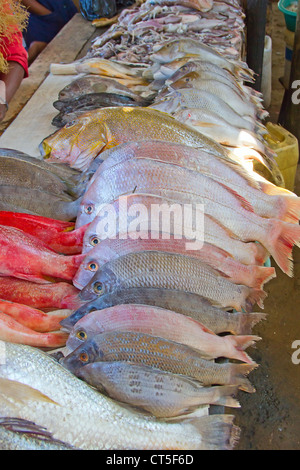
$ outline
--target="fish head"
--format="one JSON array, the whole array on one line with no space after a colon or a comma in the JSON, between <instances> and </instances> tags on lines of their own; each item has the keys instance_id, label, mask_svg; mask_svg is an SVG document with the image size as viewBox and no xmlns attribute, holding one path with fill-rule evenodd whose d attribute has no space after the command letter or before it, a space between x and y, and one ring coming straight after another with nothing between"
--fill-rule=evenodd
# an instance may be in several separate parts
<instances>
[{"instance_id":1,"label":"fish head","mask_svg":"<svg viewBox=\"0 0 300 470\"><path fill-rule=\"evenodd\" d=\"M101 244L92 249L85 257L83 261L79 267L73 280L73 284L79 289L83 288L87 285L94 275L98 270L100 266L104 264L107 261L102 257L102 253Z\"/></svg>"},{"instance_id":2,"label":"fish head","mask_svg":"<svg viewBox=\"0 0 300 470\"><path fill-rule=\"evenodd\" d=\"M96 341L95 342L93 338L83 343L85 344L80 344L77 348L62 359L60 361L63 367L64 367L77 376L78 370L82 367L84 367L89 364L101 359L103 355L100 350Z\"/></svg>"},{"instance_id":3,"label":"fish head","mask_svg":"<svg viewBox=\"0 0 300 470\"><path fill-rule=\"evenodd\" d=\"M184 52L180 52L180 41L178 40L174 40L163 44L155 46L155 44L153 48L154 53L150 55L150 59L154 62L161 63L167 63L180 58L184 56L185 54Z\"/></svg>"},{"instance_id":4,"label":"fish head","mask_svg":"<svg viewBox=\"0 0 300 470\"><path fill-rule=\"evenodd\" d=\"M91 113L85 113L73 121L70 121L63 127L58 130L53 134L45 138L40 145L40 152L42 156L50 161L55 161L66 162L72 167L83 171L87 169L94 158L100 153L107 143L106 130L104 124Z\"/></svg>"},{"instance_id":5,"label":"fish head","mask_svg":"<svg viewBox=\"0 0 300 470\"><path fill-rule=\"evenodd\" d=\"M71 352L78 348L78 347L83 345L89 338L89 335L84 326L80 325L81 321L79 321L71 330L67 341L66 344L67 351Z\"/></svg>"},{"instance_id":6,"label":"fish head","mask_svg":"<svg viewBox=\"0 0 300 470\"><path fill-rule=\"evenodd\" d=\"M158 99L150 106L151 108L160 111L170 114L175 113L178 108L180 105L180 100L179 95L177 95L175 90L172 91Z\"/></svg>"},{"instance_id":7,"label":"fish head","mask_svg":"<svg viewBox=\"0 0 300 470\"><path fill-rule=\"evenodd\" d=\"M90 281L82 290L79 295L82 300L87 301L91 301L107 293L112 291L114 286L116 282L116 275L109 267L105 267L98 270L94 275Z\"/></svg>"},{"instance_id":8,"label":"fish head","mask_svg":"<svg viewBox=\"0 0 300 470\"><path fill-rule=\"evenodd\" d=\"M65 330L68 331L72 331L73 328L76 323L83 317L89 313L93 311L97 310L97 306L94 300L91 302L85 303L78 308L69 316L63 319L60 323L61 327Z\"/></svg>"}]
</instances>

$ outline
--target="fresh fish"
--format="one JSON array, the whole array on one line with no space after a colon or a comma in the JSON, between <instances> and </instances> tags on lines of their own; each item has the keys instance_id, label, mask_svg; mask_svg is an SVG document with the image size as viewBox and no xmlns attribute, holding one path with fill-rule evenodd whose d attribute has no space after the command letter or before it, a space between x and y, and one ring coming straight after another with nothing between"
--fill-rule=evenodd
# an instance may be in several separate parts
<instances>
[{"instance_id":1,"label":"fresh fish","mask_svg":"<svg viewBox=\"0 0 300 470\"><path fill-rule=\"evenodd\" d=\"M152 62L166 63L185 57L187 54L199 60L207 61L212 63L231 72L235 75L237 75L246 80L253 81L253 73L245 63L237 61L231 61L227 59L219 53L213 48L198 41L188 38L179 38L153 47L154 52L151 56Z\"/></svg>"},{"instance_id":2,"label":"fresh fish","mask_svg":"<svg viewBox=\"0 0 300 470\"><path fill-rule=\"evenodd\" d=\"M68 317L61 321L61 326L70 331L79 320L93 311L105 309L118 305L127 304L137 304L154 306L174 311L192 318L197 321L204 324L207 328L217 334L227 332L238 335L249 335L255 325L266 318L266 314L262 313L234 313L216 308L206 299L198 295L182 291L147 287L145 288L131 288L116 290L98 297L92 301L84 304Z\"/></svg>"},{"instance_id":3,"label":"fresh fish","mask_svg":"<svg viewBox=\"0 0 300 470\"><path fill-rule=\"evenodd\" d=\"M280 220L271 218L267 219L257 215L250 204L240 196L207 176L173 165L147 159L133 159L115 166L111 169L102 171L89 187L81 202L81 211L82 217L78 217L78 223L88 224L88 216L98 213L102 207L122 195L128 195L134 192L156 195L187 204L194 204L194 208L197 209L196 204L203 204L206 214L225 227L237 238L245 242L259 241L272 256L282 271L292 276L293 263L290 259L293 245L300 245L300 227L295 224L290 224Z\"/></svg>"},{"instance_id":4,"label":"fresh fish","mask_svg":"<svg viewBox=\"0 0 300 470\"><path fill-rule=\"evenodd\" d=\"M68 351L72 351L96 335L102 333L113 331L130 331L151 334L189 346L199 351L203 358L210 359L221 357L238 360L249 363L253 363L252 359L245 353L245 349L252 345L257 341L261 339L257 336L240 336L228 335L221 337L208 330L204 325L188 317L172 311L156 307L134 304L128 304L126 305L120 305L91 313L79 320L70 333L66 346Z\"/></svg>"},{"instance_id":5,"label":"fresh fish","mask_svg":"<svg viewBox=\"0 0 300 470\"><path fill-rule=\"evenodd\" d=\"M213 7L213 0L160 0L152 0L149 2L145 2L152 6L153 5L169 5L174 6L181 5L185 7L194 9L199 11L204 12L210 11Z\"/></svg>"},{"instance_id":6,"label":"fresh fish","mask_svg":"<svg viewBox=\"0 0 300 470\"><path fill-rule=\"evenodd\" d=\"M131 89L114 79L106 78L92 74L93 75L85 75L73 81L59 92L58 99L61 101L67 101L72 100L81 96L90 94L91 93L112 93L124 96L131 98L137 102L140 100L142 104L144 101L138 94L134 93Z\"/></svg>"},{"instance_id":7,"label":"fresh fish","mask_svg":"<svg viewBox=\"0 0 300 470\"><path fill-rule=\"evenodd\" d=\"M61 112L52 119L52 124L60 128L66 122L71 122L70 117L74 117L75 114L77 119L82 114L88 111L105 107L126 106L134 107L149 104L145 99L143 103L140 98L140 103L127 96L124 96L111 93L93 93L76 98L70 101L54 101L53 106Z\"/></svg>"},{"instance_id":8,"label":"fresh fish","mask_svg":"<svg viewBox=\"0 0 300 470\"><path fill-rule=\"evenodd\" d=\"M2 211L0 214L0 225L12 227L19 229L37 238L49 248L58 253L68 255L73 255L80 254L82 250L83 237L87 227L82 226L78 230L74 230L75 226L73 222L65 222L40 216L36 216L27 214Z\"/></svg>"},{"instance_id":9,"label":"fresh fish","mask_svg":"<svg viewBox=\"0 0 300 470\"><path fill-rule=\"evenodd\" d=\"M109 239L103 240L86 255L73 279L73 283L77 288L82 289L92 278L97 270L102 268L104 264L126 254L135 252L146 251L157 251L180 254L192 257L206 263L220 272L232 282L260 289L275 276L275 269L254 265L245 265L235 260L230 254L219 248L205 242L200 250L191 250L187 248L189 244L189 239L183 237L179 239L171 237L164 239L162 234L157 233L157 238L155 233L139 232L140 238L134 239L129 237L126 239Z\"/></svg>"},{"instance_id":10,"label":"fresh fish","mask_svg":"<svg viewBox=\"0 0 300 470\"><path fill-rule=\"evenodd\" d=\"M138 364L123 362L96 362L85 366L78 370L77 376L107 395L116 400L144 410L159 418L177 417L191 412L203 405L212 404L236 408L240 406L236 398L237 386L226 386L204 387L197 382L186 377ZM158 387L160 392L156 393Z\"/></svg>"},{"instance_id":11,"label":"fresh fish","mask_svg":"<svg viewBox=\"0 0 300 470\"><path fill-rule=\"evenodd\" d=\"M222 364L204 359L198 351L188 346L153 335L127 331L101 333L87 341L61 360L64 367L76 374L80 368L92 363L118 361L132 362L153 367L173 373L180 374L195 379L203 386L220 385L237 385L245 391L253 393L254 389L246 377L257 365L226 363Z\"/></svg>"},{"instance_id":12,"label":"fresh fish","mask_svg":"<svg viewBox=\"0 0 300 470\"><path fill-rule=\"evenodd\" d=\"M72 310L65 309L61 310L58 310L46 313L40 310L21 304L3 300L0 299L0 312L1 312L13 318L24 326L33 330L44 333L44 332L55 331L60 329L60 322L71 314Z\"/></svg>"},{"instance_id":13,"label":"fresh fish","mask_svg":"<svg viewBox=\"0 0 300 470\"><path fill-rule=\"evenodd\" d=\"M72 285L66 282L61 282L45 284L41 284L10 277L0 277L0 298L9 301L17 303L21 303L34 308L41 309L78 309L82 304L78 297L79 291Z\"/></svg>"},{"instance_id":14,"label":"fresh fish","mask_svg":"<svg viewBox=\"0 0 300 470\"><path fill-rule=\"evenodd\" d=\"M72 445L68 445L61 441L54 439L52 435L44 428L30 421L16 418L4 417L0 417L0 450L10 450L8 451L17 450L21 451L28 450L35 450L39 451L44 450L75 450ZM234 400L229 394L228 400L232 399L233 402Z\"/></svg>"},{"instance_id":15,"label":"fresh fish","mask_svg":"<svg viewBox=\"0 0 300 470\"><path fill-rule=\"evenodd\" d=\"M57 348L65 346L68 334L62 331L38 332L23 325L10 316L0 311L0 340L10 342L30 345L36 347Z\"/></svg>"},{"instance_id":16,"label":"fresh fish","mask_svg":"<svg viewBox=\"0 0 300 470\"><path fill-rule=\"evenodd\" d=\"M18 165L18 161L27 162L28 168L32 168L33 173L39 174L38 173L40 170L43 175L45 172L49 172L55 175L63 181L68 188L68 192L72 195L79 197L82 193L84 188L80 184L80 177L81 175L79 171L70 167L70 166L63 163L58 163L55 165L51 164L46 161L31 156L25 153L12 149L0 148L0 155L6 159L9 157L11 161L12 168L15 161Z\"/></svg>"},{"instance_id":17,"label":"fresh fish","mask_svg":"<svg viewBox=\"0 0 300 470\"><path fill-rule=\"evenodd\" d=\"M41 216L64 221L70 221L76 219L77 214L81 199L82 198L72 201L64 201L59 197L34 188L26 188L19 186L2 185L0 188L0 196L1 200L0 207L0 211L9 211L18 212Z\"/></svg>"},{"instance_id":18,"label":"fresh fish","mask_svg":"<svg viewBox=\"0 0 300 470\"><path fill-rule=\"evenodd\" d=\"M85 255L70 255L68 256L60 255L49 249L35 237L13 227L7 227L2 225L0 228L0 243L1 247L0 264L0 272L2 276L11 276L26 280L42 283L51 282L54 278L72 281L73 278Z\"/></svg>"},{"instance_id":19,"label":"fresh fish","mask_svg":"<svg viewBox=\"0 0 300 470\"><path fill-rule=\"evenodd\" d=\"M230 159L230 153L219 144L187 126L165 113L150 108L140 107L135 108L125 107L112 107L93 111L84 114L73 123L67 125L42 141L40 148L42 155L50 161L61 161L69 163L73 167L83 170L87 169L90 164L97 155L108 148L130 141L140 141L154 139L163 141L183 143L193 147L205 149L223 158Z\"/></svg>"},{"instance_id":20,"label":"fresh fish","mask_svg":"<svg viewBox=\"0 0 300 470\"><path fill-rule=\"evenodd\" d=\"M87 301L92 300L97 296L120 288L139 287L151 287L181 290L201 295L210 301L215 306L226 308L234 308L238 311L244 310L249 313L257 302L260 307L263 307L263 299L267 296L264 291L234 284L229 281L212 268L191 257L174 254L148 251L150 252L131 253L105 264L103 268L96 272L89 284L81 291L80 298Z\"/></svg>"},{"instance_id":21,"label":"fresh fish","mask_svg":"<svg viewBox=\"0 0 300 470\"><path fill-rule=\"evenodd\" d=\"M95 172L87 186L87 190L99 173L101 174L103 169L111 168L118 163L124 162L134 158L145 158L176 165L196 172L209 177L237 193L250 203L256 213L262 217L277 218L290 222L298 223L300 214L300 206L299 199L295 200L295 194L291 194L293 199L272 196L265 194L262 190L256 178L255 178L238 163L226 161L217 157L213 154L186 146L182 144L163 142L156 140L140 142L130 142L122 144L100 154L105 158L105 164L102 164L101 169ZM98 157L93 161L96 162Z\"/></svg>"},{"instance_id":22,"label":"fresh fish","mask_svg":"<svg viewBox=\"0 0 300 470\"><path fill-rule=\"evenodd\" d=\"M239 433L233 423L233 415L206 416L176 423L166 423L131 411L104 396L68 371L43 351L26 346L4 343L6 358L5 364L0 364L0 390L1 396L0 415L30 420L45 428L57 439L82 450L106 450L119 449L129 450L180 449L231 449L236 443Z\"/></svg>"},{"instance_id":23,"label":"fresh fish","mask_svg":"<svg viewBox=\"0 0 300 470\"><path fill-rule=\"evenodd\" d=\"M138 223L144 230L153 231L157 224L157 213L165 213L168 220L163 219L162 224L158 226L159 231L165 232L174 235L183 236L183 229L181 224L177 224L175 219L171 217L173 210L180 210L180 214L184 214L184 206L177 201L174 207L175 202L169 199L143 194L130 194L132 195L120 197L107 206L104 206L88 227L85 232L83 243L83 253L86 253L105 239L117 237L124 238L133 237L138 238ZM263 264L269 256L265 249L258 243L249 242L245 243L233 237L233 235L220 224L204 213L203 225L204 231L195 228L190 219L189 214L185 213L185 225L184 229L188 234L193 233L193 238L195 242L199 241L209 243L222 249L229 253L237 260L244 264ZM112 215L112 222L107 216ZM156 224L152 227L152 223Z\"/></svg>"}]
</instances>

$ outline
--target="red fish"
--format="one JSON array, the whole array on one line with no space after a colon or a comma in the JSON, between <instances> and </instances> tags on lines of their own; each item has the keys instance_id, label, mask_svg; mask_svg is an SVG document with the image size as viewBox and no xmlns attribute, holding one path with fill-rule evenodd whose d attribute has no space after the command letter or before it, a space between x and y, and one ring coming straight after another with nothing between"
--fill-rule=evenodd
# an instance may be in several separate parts
<instances>
[{"instance_id":1,"label":"red fish","mask_svg":"<svg viewBox=\"0 0 300 470\"><path fill-rule=\"evenodd\" d=\"M41 283L50 282L56 279L62 279L71 281L75 275L78 268L84 257L83 255L71 255L67 256L58 254L46 247L45 244L35 237L20 230L13 227L0 226L0 274L3 276L9 276Z\"/></svg>"},{"instance_id":2,"label":"red fish","mask_svg":"<svg viewBox=\"0 0 300 470\"><path fill-rule=\"evenodd\" d=\"M51 283L43 284L38 284L29 281L8 277L0 277L0 298L13 302L20 303L39 309L77 309L84 303L79 299L78 295L80 291L72 285L66 282Z\"/></svg>"},{"instance_id":3,"label":"red fish","mask_svg":"<svg viewBox=\"0 0 300 470\"><path fill-rule=\"evenodd\" d=\"M9 212L5 211L0 211L0 225L8 226L17 228L27 233L36 237L47 246L58 253L72 255L81 253L84 233L87 226L80 227L80 229L74 230L75 224L70 222L65 222L40 216L33 215L22 213Z\"/></svg>"},{"instance_id":4,"label":"red fish","mask_svg":"<svg viewBox=\"0 0 300 470\"><path fill-rule=\"evenodd\" d=\"M61 331L57 331L48 333L43 333L37 332L33 330L22 325L8 315L0 312L0 339L4 341L38 347L56 348L64 346L68 337L66 333Z\"/></svg>"},{"instance_id":5,"label":"red fish","mask_svg":"<svg viewBox=\"0 0 300 470\"><path fill-rule=\"evenodd\" d=\"M67 309L59 310L54 311L46 313L40 310L21 304L3 300L0 299L0 312L8 315L24 326L33 330L40 332L46 332L59 330L61 326L60 322L72 313L72 310Z\"/></svg>"}]
</instances>

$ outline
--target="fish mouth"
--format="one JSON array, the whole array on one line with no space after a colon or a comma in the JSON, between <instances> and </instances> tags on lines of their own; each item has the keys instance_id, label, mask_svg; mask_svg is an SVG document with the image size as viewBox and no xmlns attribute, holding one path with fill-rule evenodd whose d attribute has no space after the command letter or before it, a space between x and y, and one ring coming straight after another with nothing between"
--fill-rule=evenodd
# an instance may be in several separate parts
<instances>
[{"instance_id":1,"label":"fish mouth","mask_svg":"<svg viewBox=\"0 0 300 470\"><path fill-rule=\"evenodd\" d=\"M39 145L39 149L41 156L45 159L49 158L50 157L52 148L44 141L42 141Z\"/></svg>"}]
</instances>

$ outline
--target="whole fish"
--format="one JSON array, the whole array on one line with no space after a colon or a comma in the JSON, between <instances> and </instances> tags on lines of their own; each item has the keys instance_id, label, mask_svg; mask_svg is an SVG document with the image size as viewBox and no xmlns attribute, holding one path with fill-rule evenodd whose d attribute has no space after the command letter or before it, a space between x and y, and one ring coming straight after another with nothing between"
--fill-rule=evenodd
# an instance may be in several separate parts
<instances>
[{"instance_id":1,"label":"whole fish","mask_svg":"<svg viewBox=\"0 0 300 470\"><path fill-rule=\"evenodd\" d=\"M151 56L152 62L167 63L184 57L188 54L193 55L196 59L210 62L231 72L235 75L239 76L246 80L253 81L253 73L245 63L237 61L231 61L227 59L219 53L212 47L198 41L188 38L180 38L163 43L153 47L154 52Z\"/></svg>"},{"instance_id":2,"label":"whole fish","mask_svg":"<svg viewBox=\"0 0 300 470\"><path fill-rule=\"evenodd\" d=\"M77 376L114 399L146 411L159 418L166 418L175 417L189 413L193 411L202 405L212 404L229 407L238 408L239 404L235 397L237 392L237 386L226 386L204 387L197 382L186 377L138 364L123 362L96 362L85 366L79 369ZM156 392L159 387L159 393Z\"/></svg>"},{"instance_id":3,"label":"whole fish","mask_svg":"<svg viewBox=\"0 0 300 470\"><path fill-rule=\"evenodd\" d=\"M211 305L209 301L198 295L183 291L158 288L145 287L147 288L133 288L121 289L102 295L78 308L77 310L60 322L61 326L65 329L71 331L77 322L85 316L94 311L98 311L118 305L129 304L137 304L154 306L174 311L183 315L190 317L203 324L210 330L217 334L227 332L238 335L249 335L255 325L266 318L266 314L262 313L234 313L217 308Z\"/></svg>"},{"instance_id":4,"label":"whole fish","mask_svg":"<svg viewBox=\"0 0 300 470\"><path fill-rule=\"evenodd\" d=\"M68 334L62 331L40 332L31 329L23 325L10 316L5 314L0 311L0 340L15 343L30 345L36 347L57 348L65 346Z\"/></svg>"},{"instance_id":5,"label":"whole fish","mask_svg":"<svg viewBox=\"0 0 300 470\"><path fill-rule=\"evenodd\" d=\"M55 438L82 450L142 449L231 449L235 445L239 432L233 424L233 416L229 415L207 416L191 420L174 423L166 423L128 410L113 400L109 399L69 372L47 354L31 347L5 343L6 363L0 365L0 390L1 396L0 415L30 420L47 429Z\"/></svg>"},{"instance_id":6,"label":"whole fish","mask_svg":"<svg viewBox=\"0 0 300 470\"><path fill-rule=\"evenodd\" d=\"M32 164L28 161L18 159L14 159L11 157L0 156L0 185L17 186L30 189L34 187L38 190L52 194L64 201L72 201L73 199L68 193L68 187L59 177L50 171Z\"/></svg>"},{"instance_id":7,"label":"whole fish","mask_svg":"<svg viewBox=\"0 0 300 470\"><path fill-rule=\"evenodd\" d=\"M21 303L34 308L41 309L78 309L82 304L78 296L79 290L72 285L66 282L62 282L43 284L39 284L35 282L28 281L10 277L0 277L0 298L9 301L17 303Z\"/></svg>"},{"instance_id":8,"label":"whole fish","mask_svg":"<svg viewBox=\"0 0 300 470\"><path fill-rule=\"evenodd\" d=\"M164 234L157 234L145 232L139 232L140 238L136 239L129 238L120 240L116 238L103 240L87 254L79 267L73 280L73 284L78 288L81 289L90 281L98 269L102 268L105 263L124 255L130 253L142 251L157 251L180 254L192 257L198 259L203 262L218 270L232 282L237 284L241 284L251 287L262 289L264 284L268 282L275 276L275 269L254 265L245 265L237 261L228 253L215 246L205 243L200 250L188 250L189 239L184 237L177 239L170 237L166 239L160 237Z\"/></svg>"},{"instance_id":9,"label":"whole fish","mask_svg":"<svg viewBox=\"0 0 300 470\"><path fill-rule=\"evenodd\" d=\"M144 101L139 95L135 93L129 88L116 80L111 78L103 77L92 74L93 75L85 75L73 81L62 89L59 93L58 98L61 101L68 101L79 97L85 95L92 93L113 93L118 94L123 96L127 96L133 99L138 102L140 100L141 104Z\"/></svg>"},{"instance_id":10,"label":"whole fish","mask_svg":"<svg viewBox=\"0 0 300 470\"><path fill-rule=\"evenodd\" d=\"M127 331L101 333L87 341L61 360L64 367L76 374L80 368L92 363L118 361L132 362L157 368L166 371L186 376L195 379L203 386L220 385L237 385L245 391L253 393L254 389L246 377L257 365L226 363L221 364L209 360L203 359L198 351L188 346L153 335Z\"/></svg>"},{"instance_id":11,"label":"whole fish","mask_svg":"<svg viewBox=\"0 0 300 470\"><path fill-rule=\"evenodd\" d=\"M205 149L225 159L230 159L230 153L219 144L178 121L168 114L150 108L140 107L135 108L125 107L113 107L94 110L84 114L73 123L65 126L43 140L40 146L41 155L49 161L60 161L69 163L71 167L85 170L99 153L110 147L126 142L154 139L171 142L183 143L190 146Z\"/></svg>"},{"instance_id":12,"label":"whole fish","mask_svg":"<svg viewBox=\"0 0 300 470\"><path fill-rule=\"evenodd\" d=\"M72 310L65 309L61 310L58 310L46 313L40 310L27 306L23 304L16 303L0 299L0 312L1 312L13 318L20 323L26 327L36 331L44 333L44 332L55 331L60 329L60 322L71 314Z\"/></svg>"},{"instance_id":13,"label":"whole fish","mask_svg":"<svg viewBox=\"0 0 300 470\"><path fill-rule=\"evenodd\" d=\"M183 167L209 177L237 193L250 203L256 213L262 217L277 218L290 222L294 222L298 223L300 214L300 206L299 199L295 200L295 194L291 194L294 199L271 196L264 193L256 179L238 163L226 161L217 157L213 154L199 149L194 149L182 144L163 142L156 140L150 140L139 142L130 142L116 146L102 153L105 163L101 163L101 170L99 167L91 178L87 186L87 191L99 173L100 175L104 169L111 168L117 164L135 158L150 159Z\"/></svg>"},{"instance_id":14,"label":"whole fish","mask_svg":"<svg viewBox=\"0 0 300 470\"><path fill-rule=\"evenodd\" d=\"M66 256L58 254L48 248L37 238L13 227L7 227L2 225L0 228L0 243L1 247L0 264L0 272L2 276L10 276L41 283L51 282L51 279L55 278L67 280L71 281L73 278L85 255L72 255Z\"/></svg>"},{"instance_id":15,"label":"whole fish","mask_svg":"<svg viewBox=\"0 0 300 470\"><path fill-rule=\"evenodd\" d=\"M79 346L93 337L98 334L113 331L130 331L151 334L189 346L199 351L203 358L212 359L223 357L234 359L253 364L252 360L244 350L262 338L256 336L240 336L228 335L221 337L208 330L204 325L191 318L172 311L161 308L136 304L128 304L113 307L90 313L77 322L70 334L66 345L69 352L73 351Z\"/></svg>"},{"instance_id":16,"label":"whole fish","mask_svg":"<svg viewBox=\"0 0 300 470\"><path fill-rule=\"evenodd\" d=\"M34 188L25 188L20 186L2 185L0 188L0 196L1 200L0 207L0 211L9 211L27 213L64 221L70 221L75 219L77 214L81 198L73 201L65 201L56 196Z\"/></svg>"},{"instance_id":17,"label":"whole fish","mask_svg":"<svg viewBox=\"0 0 300 470\"><path fill-rule=\"evenodd\" d=\"M4 417L0 417L0 450L35 450L39 451L44 450L75 450L72 445L68 445L61 441L54 439L52 435L44 428L30 421L16 418ZM228 396L228 400L230 400L230 396Z\"/></svg>"},{"instance_id":18,"label":"whole fish","mask_svg":"<svg viewBox=\"0 0 300 470\"><path fill-rule=\"evenodd\" d=\"M63 163L58 163L55 165L51 164L46 161L40 159L29 155L23 152L18 151L14 149L0 148L0 153L1 157L10 158L12 167L15 161L16 162L22 161L27 163L28 167L32 168L32 171L38 174L39 170L43 173L47 172L51 172L63 181L68 188L69 194L79 197L82 193L84 188L80 183L80 177L81 175L79 171L70 167L70 166Z\"/></svg>"},{"instance_id":19,"label":"whole fish","mask_svg":"<svg viewBox=\"0 0 300 470\"><path fill-rule=\"evenodd\" d=\"M181 224L176 224L176 220L172 221L172 211L180 209L180 214L185 214L185 225L186 233L193 233L193 226L188 214L184 213L184 206L177 202L174 207L175 202L169 199L143 194L132 194L130 195L121 197L106 206L104 206L88 227L85 232L83 243L83 253L86 253L105 239L110 238L124 238L133 237L138 238L138 223L145 230L157 231L157 230L182 237L183 235L183 229ZM195 230L193 238L196 243L199 239L203 244L203 234L206 243L209 243L222 249L229 253L237 260L244 264L263 264L268 257L266 250L258 243L245 243L233 237L231 233L218 223L204 213L203 226L204 230ZM157 224L157 215L160 211L163 216L163 223L156 228ZM76 223L78 223L81 216L79 216ZM108 217L112 216L112 220Z\"/></svg>"},{"instance_id":20,"label":"whole fish","mask_svg":"<svg viewBox=\"0 0 300 470\"><path fill-rule=\"evenodd\" d=\"M87 227L82 226L78 230L74 230L75 224L71 222L65 222L40 216L36 216L28 214L0 211L0 225L12 227L19 229L37 238L48 247L54 251L61 254L70 255L80 254L82 250L83 237Z\"/></svg>"},{"instance_id":21,"label":"whole fish","mask_svg":"<svg viewBox=\"0 0 300 470\"><path fill-rule=\"evenodd\" d=\"M213 0L178 0L180 1L172 0L150 0L152 1L147 3L153 5L172 5L178 6L176 5L181 5L185 7L194 9L199 11L204 12L210 11L213 7Z\"/></svg>"},{"instance_id":22,"label":"whole fish","mask_svg":"<svg viewBox=\"0 0 300 470\"><path fill-rule=\"evenodd\" d=\"M79 297L83 300L92 300L97 296L120 288L137 287L151 287L181 290L198 294L208 299L215 306L226 308L234 308L238 311L244 310L249 313L257 302L260 307L263 307L263 299L267 296L264 291L234 284L229 281L212 268L193 258L180 255L161 252L150 252L131 253L105 264L103 268L96 272L89 284L81 292Z\"/></svg>"},{"instance_id":23,"label":"whole fish","mask_svg":"<svg viewBox=\"0 0 300 470\"><path fill-rule=\"evenodd\" d=\"M173 165L147 159L135 159L114 166L111 170L103 171L93 182L82 199L81 206L81 212L84 217L84 222L78 217L80 223L87 223L86 217L93 213L97 214L102 207L122 195L134 192L156 195L169 198L187 204L203 204L206 214L225 227L239 239L245 242L259 241L272 256L280 268L292 277L291 246L300 244L300 228L295 224L290 224L280 220L260 217L254 211L250 204L235 192L234 193L210 178L198 173Z\"/></svg>"}]
</instances>

